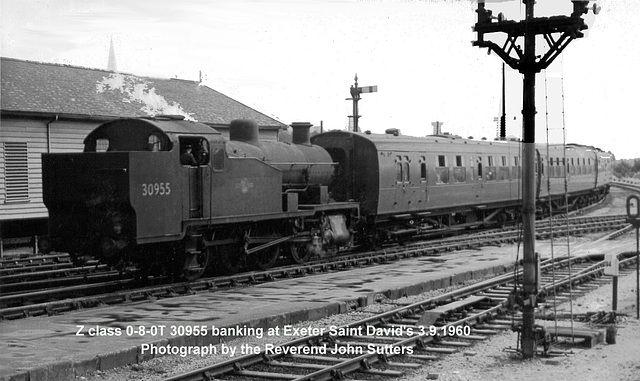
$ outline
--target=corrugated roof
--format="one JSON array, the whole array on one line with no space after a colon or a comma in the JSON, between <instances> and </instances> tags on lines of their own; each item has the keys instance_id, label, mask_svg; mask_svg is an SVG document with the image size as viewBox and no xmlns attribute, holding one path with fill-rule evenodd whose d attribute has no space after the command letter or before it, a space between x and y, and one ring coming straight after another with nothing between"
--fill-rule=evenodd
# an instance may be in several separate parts
<instances>
[{"instance_id":1,"label":"corrugated roof","mask_svg":"<svg viewBox=\"0 0 640 381\"><path fill-rule=\"evenodd\" d=\"M195 81L172 79L163 79L144 77L98 69L29 61L0 57L1 83L1 111L67 114L115 117L129 117L150 116L158 114L179 114L202 123L227 125L234 119L253 119L262 127L286 128L286 125L220 93Z\"/></svg>"}]
</instances>

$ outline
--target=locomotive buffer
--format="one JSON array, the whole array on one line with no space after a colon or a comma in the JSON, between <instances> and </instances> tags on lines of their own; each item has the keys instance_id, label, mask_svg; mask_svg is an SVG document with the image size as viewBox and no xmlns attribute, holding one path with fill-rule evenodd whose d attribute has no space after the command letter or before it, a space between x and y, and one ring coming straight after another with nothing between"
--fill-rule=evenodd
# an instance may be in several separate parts
<instances>
[{"instance_id":1,"label":"locomotive buffer","mask_svg":"<svg viewBox=\"0 0 640 381\"><path fill-rule=\"evenodd\" d=\"M496 17L492 16L492 11L485 8L485 0L478 0L478 20L473 29L479 38L473 42L473 46L485 47L497 54L512 68L522 73L524 77L523 88L523 221L524 236L523 241L523 265L524 281L522 294L520 299L523 300L523 318L521 340L523 358L533 358L537 346L536 341L534 310L537 303L538 284L537 273L537 260L535 250L535 210L536 206L535 183L535 74L547 68L572 40L583 36L582 31L588 28L581 16L589 11L588 1L573 1L573 11L570 16L534 17L534 8L535 0L522 0L526 7L526 19L518 22L504 19L502 13ZM536 35L542 35L549 46L549 51L536 57ZM504 32L507 36L503 46L484 39L486 34ZM517 42L521 36L524 40L524 52ZM592 11L597 14L599 9L595 4Z\"/></svg>"}]
</instances>

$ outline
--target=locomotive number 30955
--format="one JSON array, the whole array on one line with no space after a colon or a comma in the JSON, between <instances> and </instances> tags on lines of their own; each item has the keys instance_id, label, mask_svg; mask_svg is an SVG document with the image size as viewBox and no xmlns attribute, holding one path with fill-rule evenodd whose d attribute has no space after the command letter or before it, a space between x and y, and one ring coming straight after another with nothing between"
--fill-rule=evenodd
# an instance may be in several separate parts
<instances>
[{"instance_id":1,"label":"locomotive number 30955","mask_svg":"<svg viewBox=\"0 0 640 381\"><path fill-rule=\"evenodd\" d=\"M168 195L171 193L170 182L161 182L159 183L152 183L142 184L142 196L166 195Z\"/></svg>"}]
</instances>

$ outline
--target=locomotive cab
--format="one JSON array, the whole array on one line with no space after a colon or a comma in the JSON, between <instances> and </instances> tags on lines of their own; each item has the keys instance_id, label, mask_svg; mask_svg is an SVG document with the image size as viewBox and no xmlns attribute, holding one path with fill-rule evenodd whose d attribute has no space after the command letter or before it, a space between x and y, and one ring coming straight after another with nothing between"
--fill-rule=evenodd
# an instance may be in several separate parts
<instances>
[{"instance_id":1,"label":"locomotive cab","mask_svg":"<svg viewBox=\"0 0 640 381\"><path fill-rule=\"evenodd\" d=\"M139 255L131 250L135 245L156 242L175 241L183 235L182 221L185 213L200 213L202 175L212 162L211 155L218 168L224 167L224 142L218 132L208 126L186 121L181 117L158 117L145 119L119 119L99 126L86 137L84 153L43 154L43 171L44 201L50 214L50 235L57 250L68 251L76 255L93 255L108 261ZM180 165L181 148L193 144L199 161L192 167ZM183 205L189 205L188 210L183 210Z\"/></svg>"}]
</instances>

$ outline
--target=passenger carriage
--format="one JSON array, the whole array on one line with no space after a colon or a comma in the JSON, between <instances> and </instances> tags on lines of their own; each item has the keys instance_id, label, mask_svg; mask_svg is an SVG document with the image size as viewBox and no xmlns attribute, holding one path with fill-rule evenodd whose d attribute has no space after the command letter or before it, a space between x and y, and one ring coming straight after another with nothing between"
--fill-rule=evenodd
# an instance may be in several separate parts
<instances>
[{"instance_id":1,"label":"passenger carriage","mask_svg":"<svg viewBox=\"0 0 640 381\"><path fill-rule=\"evenodd\" d=\"M447 136L412 137L395 134L374 134L331 131L313 137L313 143L324 147L338 164L336 178L329 190L336 201L360 200L362 214L367 220L368 230L375 229L393 238L431 233L440 233L454 229L495 223L500 224L518 218L520 211L522 166L520 157L521 143L510 141L476 141ZM607 158L611 155L590 147L571 145L566 148L567 167L552 166L545 153L546 146L537 146L536 193L541 210L550 193L556 208L563 204L564 192L564 171L568 170L570 204L581 198L586 204L606 195L611 166ZM557 158L564 147L556 145L549 156ZM551 179L551 194L547 187L547 179Z\"/></svg>"}]
</instances>

